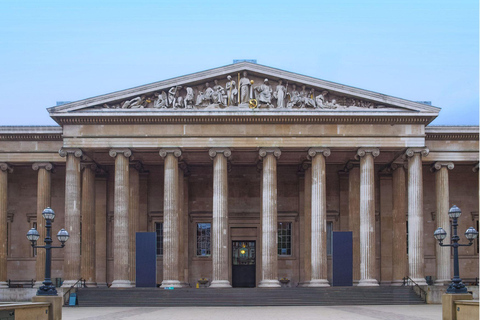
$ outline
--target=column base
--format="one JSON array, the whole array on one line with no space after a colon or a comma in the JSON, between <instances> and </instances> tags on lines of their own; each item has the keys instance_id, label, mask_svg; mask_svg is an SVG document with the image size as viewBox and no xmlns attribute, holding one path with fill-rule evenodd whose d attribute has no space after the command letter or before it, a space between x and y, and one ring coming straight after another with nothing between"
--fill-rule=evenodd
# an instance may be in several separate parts
<instances>
[{"instance_id":1,"label":"column base","mask_svg":"<svg viewBox=\"0 0 480 320\"><path fill-rule=\"evenodd\" d=\"M259 284L258 288L280 288L281 286L280 282L277 280L262 280Z\"/></svg>"},{"instance_id":2,"label":"column base","mask_svg":"<svg viewBox=\"0 0 480 320\"><path fill-rule=\"evenodd\" d=\"M78 280L64 280L61 287L64 288L69 288L73 286L77 283Z\"/></svg>"},{"instance_id":3,"label":"column base","mask_svg":"<svg viewBox=\"0 0 480 320\"><path fill-rule=\"evenodd\" d=\"M404 285L404 281L402 280L393 280L391 284L389 285L394 286L402 286Z\"/></svg>"},{"instance_id":4,"label":"column base","mask_svg":"<svg viewBox=\"0 0 480 320\"><path fill-rule=\"evenodd\" d=\"M97 283L95 282L86 282L85 285L87 288L97 288Z\"/></svg>"},{"instance_id":5,"label":"column base","mask_svg":"<svg viewBox=\"0 0 480 320\"><path fill-rule=\"evenodd\" d=\"M303 282L298 284L299 287L308 287L310 282L310 280Z\"/></svg>"},{"instance_id":6,"label":"column base","mask_svg":"<svg viewBox=\"0 0 480 320\"><path fill-rule=\"evenodd\" d=\"M131 288L132 286L130 280L114 280L110 288Z\"/></svg>"},{"instance_id":7,"label":"column base","mask_svg":"<svg viewBox=\"0 0 480 320\"><path fill-rule=\"evenodd\" d=\"M4 289L2 288L8 288L8 283L5 281L0 281L0 288Z\"/></svg>"},{"instance_id":8,"label":"column base","mask_svg":"<svg viewBox=\"0 0 480 320\"><path fill-rule=\"evenodd\" d=\"M324 279L313 279L309 282L308 287L330 287L328 280Z\"/></svg>"},{"instance_id":9,"label":"column base","mask_svg":"<svg viewBox=\"0 0 480 320\"><path fill-rule=\"evenodd\" d=\"M43 281L35 281L34 286L33 284L33 288L37 288L37 289L43 285Z\"/></svg>"},{"instance_id":10,"label":"column base","mask_svg":"<svg viewBox=\"0 0 480 320\"><path fill-rule=\"evenodd\" d=\"M210 285L209 288L230 288L232 287L229 281L227 280L213 280Z\"/></svg>"},{"instance_id":11,"label":"column base","mask_svg":"<svg viewBox=\"0 0 480 320\"><path fill-rule=\"evenodd\" d=\"M420 286L426 286L429 284L427 284L425 279L423 278L411 278L414 282ZM411 285L414 285L412 282Z\"/></svg>"},{"instance_id":12,"label":"column base","mask_svg":"<svg viewBox=\"0 0 480 320\"><path fill-rule=\"evenodd\" d=\"M434 285L437 286L445 286L450 284L451 283L451 279L437 279L436 281L435 279Z\"/></svg>"},{"instance_id":13,"label":"column base","mask_svg":"<svg viewBox=\"0 0 480 320\"><path fill-rule=\"evenodd\" d=\"M169 287L178 288L182 288L182 284L177 280L163 280L161 286L159 287L164 288Z\"/></svg>"},{"instance_id":14,"label":"column base","mask_svg":"<svg viewBox=\"0 0 480 320\"><path fill-rule=\"evenodd\" d=\"M97 287L102 288L108 287L108 284L105 282L98 282L97 285Z\"/></svg>"},{"instance_id":15,"label":"column base","mask_svg":"<svg viewBox=\"0 0 480 320\"><path fill-rule=\"evenodd\" d=\"M359 281L358 286L379 286L378 281L375 279L363 279Z\"/></svg>"}]
</instances>

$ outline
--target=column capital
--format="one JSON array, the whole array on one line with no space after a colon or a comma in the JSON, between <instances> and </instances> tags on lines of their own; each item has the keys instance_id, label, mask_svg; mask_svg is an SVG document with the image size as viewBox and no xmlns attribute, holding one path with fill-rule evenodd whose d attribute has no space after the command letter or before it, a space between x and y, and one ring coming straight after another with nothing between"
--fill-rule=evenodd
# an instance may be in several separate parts
<instances>
[{"instance_id":1,"label":"column capital","mask_svg":"<svg viewBox=\"0 0 480 320\"><path fill-rule=\"evenodd\" d=\"M472 169L473 172L479 172L479 163L477 163Z\"/></svg>"},{"instance_id":2,"label":"column capital","mask_svg":"<svg viewBox=\"0 0 480 320\"><path fill-rule=\"evenodd\" d=\"M130 168L136 169L140 173L144 172L145 170L142 162L137 160L133 161L132 160L129 164Z\"/></svg>"},{"instance_id":3,"label":"column capital","mask_svg":"<svg viewBox=\"0 0 480 320\"><path fill-rule=\"evenodd\" d=\"M357 161L354 161L350 160L345 164L344 168L339 171L348 172L352 169L356 167L358 168L360 165L361 164Z\"/></svg>"},{"instance_id":4,"label":"column capital","mask_svg":"<svg viewBox=\"0 0 480 320\"><path fill-rule=\"evenodd\" d=\"M61 148L59 151L59 155L62 157L66 157L68 153L69 154L73 154L75 157L79 158L82 157L83 153L83 152L81 149L77 148Z\"/></svg>"},{"instance_id":5,"label":"column capital","mask_svg":"<svg viewBox=\"0 0 480 320\"><path fill-rule=\"evenodd\" d=\"M281 154L281 150L278 148L262 148L259 150L259 154L260 158L263 158L267 156L267 154L271 153L278 159L279 159Z\"/></svg>"},{"instance_id":6,"label":"column capital","mask_svg":"<svg viewBox=\"0 0 480 320\"><path fill-rule=\"evenodd\" d=\"M9 173L12 173L13 171L13 167L12 167L7 163L0 163L0 171L5 171Z\"/></svg>"},{"instance_id":7,"label":"column capital","mask_svg":"<svg viewBox=\"0 0 480 320\"><path fill-rule=\"evenodd\" d=\"M109 150L109 156L115 158L119 153L123 153L124 156L128 158L129 158L132 156L132 152L130 149L126 148L113 148Z\"/></svg>"},{"instance_id":8,"label":"column capital","mask_svg":"<svg viewBox=\"0 0 480 320\"><path fill-rule=\"evenodd\" d=\"M183 171L184 176L189 176L191 174L188 164L184 161L180 161L179 164L179 169Z\"/></svg>"},{"instance_id":9,"label":"column capital","mask_svg":"<svg viewBox=\"0 0 480 320\"><path fill-rule=\"evenodd\" d=\"M41 168L43 168L48 171L53 171L54 167L52 163L46 162L37 162L32 164L32 169L36 171L37 171Z\"/></svg>"},{"instance_id":10,"label":"column capital","mask_svg":"<svg viewBox=\"0 0 480 320\"><path fill-rule=\"evenodd\" d=\"M367 153L371 153L374 158L378 156L379 156L380 152L379 148L371 147L362 147L357 150L357 153L355 157L358 161L361 157L364 157Z\"/></svg>"},{"instance_id":11,"label":"column capital","mask_svg":"<svg viewBox=\"0 0 480 320\"><path fill-rule=\"evenodd\" d=\"M422 157L423 156L427 156L429 153L429 149L425 147L421 148L408 148L403 156L404 159L406 159L414 156L415 153L420 153Z\"/></svg>"},{"instance_id":12,"label":"column capital","mask_svg":"<svg viewBox=\"0 0 480 320\"><path fill-rule=\"evenodd\" d=\"M387 168L387 172L392 172L400 168L408 169L407 168L407 164L402 162L399 162L395 163L391 163Z\"/></svg>"},{"instance_id":13,"label":"column capital","mask_svg":"<svg viewBox=\"0 0 480 320\"><path fill-rule=\"evenodd\" d=\"M98 167L96 163L94 162L82 162L80 165L81 170L85 170L83 169L88 168L94 171L94 172L96 171Z\"/></svg>"},{"instance_id":14,"label":"column capital","mask_svg":"<svg viewBox=\"0 0 480 320\"><path fill-rule=\"evenodd\" d=\"M222 153L223 153L224 157L225 157L228 159L230 158L232 153L230 148L213 148L209 149L209 155L211 158L213 160L217 154Z\"/></svg>"},{"instance_id":15,"label":"column capital","mask_svg":"<svg viewBox=\"0 0 480 320\"><path fill-rule=\"evenodd\" d=\"M308 170L309 167L311 167L311 161L307 160L305 160L300 164L298 166L297 175L302 176L304 175L306 170Z\"/></svg>"},{"instance_id":16,"label":"column capital","mask_svg":"<svg viewBox=\"0 0 480 320\"><path fill-rule=\"evenodd\" d=\"M454 168L454 163L452 162L443 162L440 161L433 163L430 169L431 172L434 172L439 170L443 167L445 167L449 170L455 169Z\"/></svg>"},{"instance_id":17,"label":"column capital","mask_svg":"<svg viewBox=\"0 0 480 320\"><path fill-rule=\"evenodd\" d=\"M159 155L163 158L164 158L169 154L171 153L172 154L177 158L178 158L182 155L182 151L178 148L162 148L161 150L160 148Z\"/></svg>"},{"instance_id":18,"label":"column capital","mask_svg":"<svg viewBox=\"0 0 480 320\"><path fill-rule=\"evenodd\" d=\"M308 149L308 157L312 159L318 154L322 153L324 157L326 157L330 156L331 152L332 151L328 148L322 147L313 147Z\"/></svg>"}]
</instances>

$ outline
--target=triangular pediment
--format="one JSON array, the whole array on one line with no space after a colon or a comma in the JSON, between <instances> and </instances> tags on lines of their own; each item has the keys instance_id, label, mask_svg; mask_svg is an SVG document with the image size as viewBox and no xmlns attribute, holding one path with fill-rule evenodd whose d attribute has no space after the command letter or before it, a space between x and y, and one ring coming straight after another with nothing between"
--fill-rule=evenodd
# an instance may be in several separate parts
<instances>
[{"instance_id":1,"label":"triangular pediment","mask_svg":"<svg viewBox=\"0 0 480 320\"><path fill-rule=\"evenodd\" d=\"M77 114L83 116L87 113L94 115L100 112L104 115L110 112L116 116L123 114L130 115L140 112L148 111L152 116L158 113L215 111L242 112L254 109L269 112L314 112L322 113L349 112L374 113L378 112L411 113L420 113L434 117L439 113L440 109L429 105L389 96L365 90L248 62L243 62L174 78L66 104L47 109L52 117L68 114Z\"/></svg>"}]
</instances>

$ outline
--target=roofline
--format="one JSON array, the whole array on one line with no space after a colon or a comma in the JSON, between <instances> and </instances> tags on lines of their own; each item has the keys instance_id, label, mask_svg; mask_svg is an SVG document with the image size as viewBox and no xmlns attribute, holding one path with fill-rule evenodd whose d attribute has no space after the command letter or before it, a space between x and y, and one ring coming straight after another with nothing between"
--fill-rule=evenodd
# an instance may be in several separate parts
<instances>
[{"instance_id":1,"label":"roofline","mask_svg":"<svg viewBox=\"0 0 480 320\"><path fill-rule=\"evenodd\" d=\"M249 62L241 62L216 68L189 74L136 87L85 99L58 106L51 107L47 109L50 114L75 111L79 109L91 107L99 105L108 102L120 100L136 95L140 95L150 93L154 91L164 90L170 87L182 84L195 82L206 81L225 74L244 71L258 73L269 74L271 77L288 80L322 88L350 96L355 96L373 101L397 106L421 112L435 112L438 114L441 109L437 107L426 105L421 103L382 94L341 84L320 79Z\"/></svg>"}]
</instances>

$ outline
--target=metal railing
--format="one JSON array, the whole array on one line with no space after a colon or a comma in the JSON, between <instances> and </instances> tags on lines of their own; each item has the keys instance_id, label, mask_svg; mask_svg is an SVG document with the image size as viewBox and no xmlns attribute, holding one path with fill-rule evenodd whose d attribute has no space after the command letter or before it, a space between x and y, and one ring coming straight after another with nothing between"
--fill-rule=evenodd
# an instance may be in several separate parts
<instances>
[{"instance_id":1,"label":"metal railing","mask_svg":"<svg viewBox=\"0 0 480 320\"><path fill-rule=\"evenodd\" d=\"M75 290L74 294L75 293L76 293L77 288L82 288L80 287L86 288L86 280L81 278L79 278L63 295L64 305L67 305L70 297L70 295L72 292L72 290ZM64 298L68 295L69 298L68 299Z\"/></svg>"},{"instance_id":2,"label":"metal railing","mask_svg":"<svg viewBox=\"0 0 480 320\"><path fill-rule=\"evenodd\" d=\"M426 303L427 297L427 292L421 287L413 280L409 277L404 277L403 280L403 285L406 286L410 286L415 293L420 296L425 303Z\"/></svg>"},{"instance_id":3,"label":"metal railing","mask_svg":"<svg viewBox=\"0 0 480 320\"><path fill-rule=\"evenodd\" d=\"M33 288L34 286L35 280L31 279L27 280L16 280L8 279L8 287L11 288L20 288L29 287Z\"/></svg>"}]
</instances>

